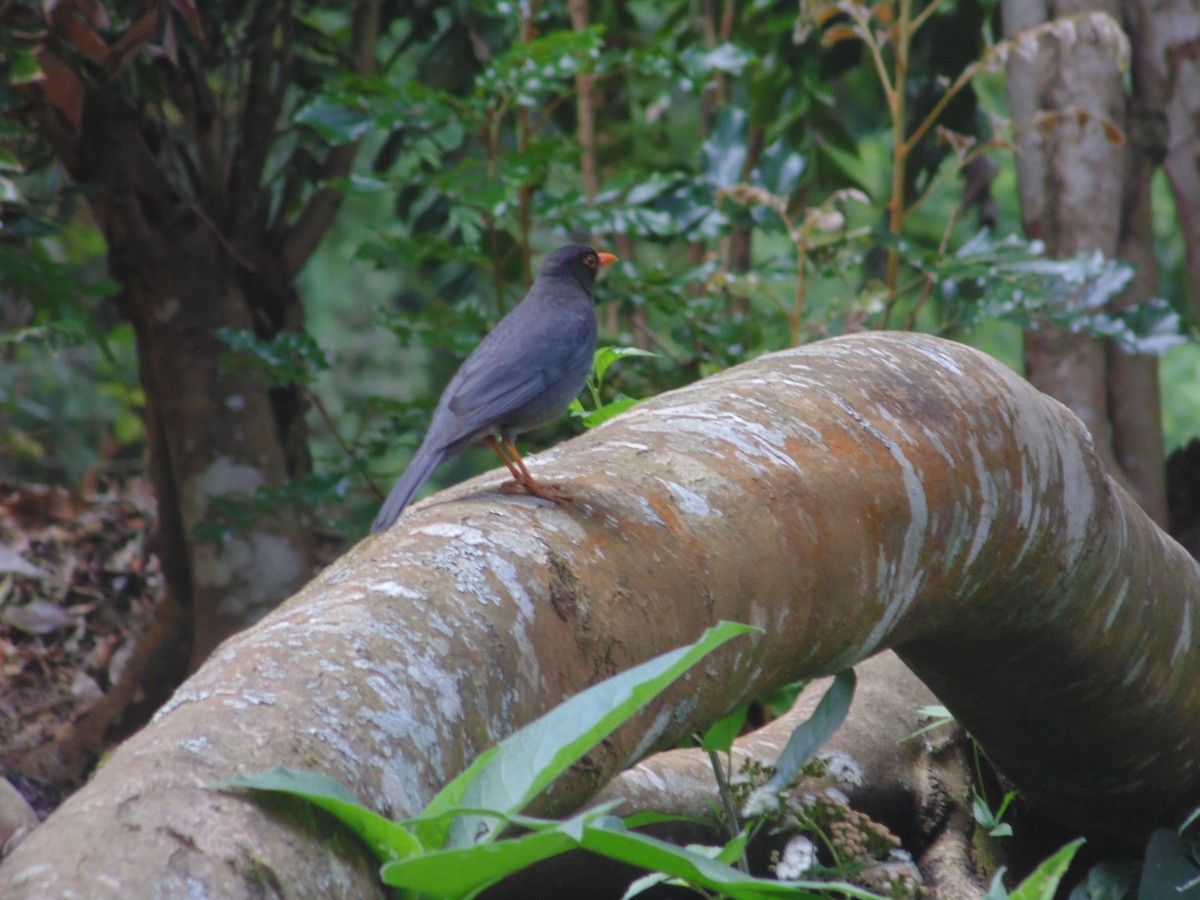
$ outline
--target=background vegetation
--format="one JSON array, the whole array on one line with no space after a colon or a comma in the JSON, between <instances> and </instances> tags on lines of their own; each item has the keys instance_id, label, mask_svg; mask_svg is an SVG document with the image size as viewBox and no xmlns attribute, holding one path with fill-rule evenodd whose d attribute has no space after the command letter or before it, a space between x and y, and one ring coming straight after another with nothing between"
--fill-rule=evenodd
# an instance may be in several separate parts
<instances>
[{"instance_id":1,"label":"background vegetation","mask_svg":"<svg viewBox=\"0 0 1200 900\"><path fill-rule=\"evenodd\" d=\"M364 141L355 175L340 182L347 206L298 279L320 366L310 385L321 406L310 406L316 476L306 498L350 539L361 533L377 494L414 448L440 386L489 323L518 300L541 253L568 239L592 239L623 256L599 291L605 342L646 346L661 357L616 367L611 389L641 397L769 350L853 328L912 325L972 341L1020 368L1019 329L1031 310L996 300L994 282L958 296L954 289L986 271L980 266L940 281L938 290L890 298L884 251L898 247L887 234L894 127L871 55L862 43L812 18L802 25L790 4L711 5L639 3L595 7L586 26L554 6L459 3L436 14L397 17L380 40L387 71L368 80L330 68L278 141ZM102 298L117 288L104 274L104 242L87 214L85 186L70 183L31 153L27 132L9 118L3 165L6 225L0 268L4 284L3 473L9 478L79 484L85 472L136 468L144 435L132 333ZM901 286L940 266L985 226L997 240L1020 233L1002 75L985 72L970 82L915 147L904 171L906 202L923 201L905 224ZM907 81L909 133L957 73L981 58L998 31L996 3L941 4L914 40ZM1179 447L1200 430L1199 357L1189 344L1166 358L1164 419L1169 447ZM1163 295L1185 313L1181 247L1168 217L1162 217L1157 236ZM732 203L727 189L745 183L781 198L793 230L814 209L803 265L779 214L764 205ZM313 11L299 17L305 25L336 40L345 14ZM485 452L442 469L435 483L445 484L491 462ZM557 441L572 425L534 437L535 444ZM591 117L590 135L581 141L582 116ZM982 148L970 173L961 163Z\"/></svg>"},{"instance_id":2,"label":"background vegetation","mask_svg":"<svg viewBox=\"0 0 1200 900\"><path fill-rule=\"evenodd\" d=\"M600 401L646 397L775 349L861 329L905 327L976 343L1020 370L1025 335L1060 330L1106 341L1123 352L1161 353L1167 448L1183 447L1200 429L1200 351L1182 336L1193 323L1186 297L1186 254L1171 216L1153 219L1159 297L1127 307L1119 301L1135 276L1130 264L1090 251L1055 259L1022 235L1012 146L1035 125L1010 121L1004 76L1011 56L1054 54L1055 47L1007 41L995 0L821 2L433 3L201 7L187 0L154 7L75 0L45 11L36 3L0 6L0 318L0 475L17 483L55 481L97 492L148 470L156 492L167 609L187 609L190 621L158 629L157 654L177 667L163 680L134 665L130 679L172 685L222 638L258 616L364 531L380 498L419 440L440 388L483 332L521 298L543 253L566 241L588 241L621 257L596 291L603 343L653 352L620 360L607 374ZM214 585L208 574L285 555L293 563L262 586L246 572ZM1066 30L1092 28L1104 52L1124 68L1130 50L1102 20L1075 16ZM1076 108L1074 122L1099 127L1112 147L1127 143L1126 122ZM495 463L486 450L443 467L432 488ZM253 470L269 449L276 456L237 483L209 480L226 459ZM548 445L583 426L570 418L531 439ZM1162 211L1169 189L1160 176L1151 193ZM230 447L241 433L254 433L253 448ZM294 553L261 553L278 538ZM1062 124L1047 115L1035 127L1052 132ZM218 611L233 605L247 612L223 621Z\"/></svg>"}]
</instances>

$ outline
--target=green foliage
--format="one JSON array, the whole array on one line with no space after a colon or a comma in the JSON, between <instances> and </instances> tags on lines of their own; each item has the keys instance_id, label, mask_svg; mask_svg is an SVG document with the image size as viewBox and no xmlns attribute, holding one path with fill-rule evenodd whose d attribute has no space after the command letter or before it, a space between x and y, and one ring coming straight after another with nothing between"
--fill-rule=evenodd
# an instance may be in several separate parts
<instances>
[{"instance_id":1,"label":"green foliage","mask_svg":"<svg viewBox=\"0 0 1200 900\"><path fill-rule=\"evenodd\" d=\"M972 810L975 821L982 828L992 837L1002 837L1011 836L1013 831L1010 825L1001 821L1010 804L1020 794L1014 790L1006 793L998 809L993 811L988 804L985 798L977 794L972 795Z\"/></svg>"},{"instance_id":2,"label":"green foliage","mask_svg":"<svg viewBox=\"0 0 1200 900\"><path fill-rule=\"evenodd\" d=\"M1025 242L1014 237L998 240L983 230L951 256L926 255L923 265L934 286L953 313L946 326L970 330L985 320L1010 320L1025 329L1037 329L1049 325L1113 340L1126 353L1161 354L1185 341L1179 316L1164 300L1154 299L1118 314L1108 311L1108 304L1127 287L1134 274L1132 265L1089 252L1066 259L1048 259L1040 242Z\"/></svg>"},{"instance_id":3,"label":"green foliage","mask_svg":"<svg viewBox=\"0 0 1200 900\"><path fill-rule=\"evenodd\" d=\"M310 385L318 373L331 367L328 357L313 338L305 332L283 332L270 339L263 339L247 332L221 328L216 333L231 350L220 359L221 371L233 371L244 377L257 378L274 387L290 385Z\"/></svg>"},{"instance_id":4,"label":"green foliage","mask_svg":"<svg viewBox=\"0 0 1200 900\"><path fill-rule=\"evenodd\" d=\"M1084 843L1084 839L1077 839L1064 847L1042 863L1015 889L1010 893L1003 887L1002 879L1005 872L1003 868L996 873L984 900L1052 900L1059 885L1077 851Z\"/></svg>"},{"instance_id":5,"label":"green foliage","mask_svg":"<svg viewBox=\"0 0 1200 900\"><path fill-rule=\"evenodd\" d=\"M630 357L657 357L655 353L634 347L601 347L596 350L591 374L586 387L594 408L587 412L578 399L572 402L568 411L571 416L580 419L585 427L591 429L639 402L623 394L619 394L613 399L607 402L602 399L602 391L605 375L611 366L619 359Z\"/></svg>"},{"instance_id":6,"label":"green foliage","mask_svg":"<svg viewBox=\"0 0 1200 900\"><path fill-rule=\"evenodd\" d=\"M1159 828L1154 831L1146 848L1146 858L1142 860L1141 883L1138 889L1138 898L1179 898L1183 900L1193 900L1200 895L1200 845L1195 835L1188 835L1183 829Z\"/></svg>"},{"instance_id":7,"label":"green foliage","mask_svg":"<svg viewBox=\"0 0 1200 900\"><path fill-rule=\"evenodd\" d=\"M1160 898L1178 898L1182 900L1195 900L1200 897L1200 837L1195 826L1200 819L1199 807L1176 829L1158 828L1151 834L1142 860L1122 859L1106 859L1092 867L1085 878L1071 891L1069 900L1156 900Z\"/></svg>"},{"instance_id":8,"label":"green foliage","mask_svg":"<svg viewBox=\"0 0 1200 900\"><path fill-rule=\"evenodd\" d=\"M338 182L367 227L340 230L302 277L321 344L241 348L236 358L273 384L304 383L318 413L312 452L325 483L369 481L367 462L385 458L388 478L418 441L435 395L460 359L525 289L539 251L591 233L600 245L627 236L635 250L601 282L598 297L607 341L657 352L653 365L623 368L611 386L615 399L593 400L581 424L590 427L645 397L773 349L844 331L890 323L966 336L1000 317L1026 327L1056 324L1116 339L1124 348L1158 352L1178 339L1178 322L1161 300L1117 316L1098 306L1127 280L1129 268L1101 260L1048 261L1026 244L972 234L948 186L970 158L986 151L1002 162L1003 142L980 124L973 87L993 66L984 6L946 3L914 28L907 82L915 99L904 109L890 55L896 32L853 20L851 32L831 33L818 4L739 6L724 23L676 1L592 8L588 27L574 28L562 8L453 3L442 15L421 11L386 23L381 45L389 62L374 75L347 74L347 11L341 7L297 12L298 46L287 136L272 164L299 184L315 185L314 149L359 140L365 149L360 170ZM0 260L12 290L55 298L113 286L47 269L23 249ZM232 38L256 21L250 10L226 23L211 22L215 58L237 72ZM120 75L166 108L171 100L161 78L140 58ZM598 133L594 148L579 145L580 77L591 78ZM886 221L897 200L885 172L897 154L905 157L903 223ZM20 132L0 141L8 171L29 157ZM599 178L594 195L580 173L580 155L592 154ZM490 456L467 456L437 476L454 479ZM735 236L750 237L749 269L730 255ZM378 342L372 306L402 345ZM34 232L57 222L43 215L18 223ZM127 415L117 432L128 442L138 430ZM895 276L880 270L880 253L896 259ZM925 137L895 146L895 116L908 138ZM33 67L33 57L16 52L11 65ZM552 442L567 433L561 428L533 438ZM377 271L357 275L345 260ZM284 190L294 204L305 190ZM998 234L1017 225L1011 213Z\"/></svg>"},{"instance_id":9,"label":"green foliage","mask_svg":"<svg viewBox=\"0 0 1200 900\"><path fill-rule=\"evenodd\" d=\"M911 739L931 730L954 723L955 719L946 707L940 705L918 706L914 711L921 716L931 718L931 722L906 737Z\"/></svg>"},{"instance_id":10,"label":"green foliage","mask_svg":"<svg viewBox=\"0 0 1200 900\"><path fill-rule=\"evenodd\" d=\"M745 723L749 707L743 704L733 711L710 725L703 733L700 743L701 748L705 751L711 753L723 752L728 754L734 741L741 733Z\"/></svg>"},{"instance_id":11,"label":"green foliage","mask_svg":"<svg viewBox=\"0 0 1200 900\"><path fill-rule=\"evenodd\" d=\"M775 771L767 783L770 789L781 790L791 783L796 775L840 726L848 713L856 685L856 677L852 669L847 669L837 675L815 710L812 717L794 729L784 750L775 764Z\"/></svg>"},{"instance_id":12,"label":"green foliage","mask_svg":"<svg viewBox=\"0 0 1200 900\"><path fill-rule=\"evenodd\" d=\"M579 848L653 872L634 883L626 895L631 897L658 883L681 884L735 898L844 896L869 900L878 896L848 883L831 880L777 880L754 877L731 865L742 856L750 832L742 829L723 847L680 847L631 830L669 817L640 815L623 820L612 815L616 802L594 807L560 821L525 816L520 811L559 775L703 658L730 639L758 629L722 622L693 644L662 655L585 690L489 750L439 792L419 816L396 824L359 805L344 785L322 776L279 767L256 775L234 778L213 787L282 793L302 798L333 814L359 835L381 861L383 882L402 889L407 897L469 897L536 862ZM831 690L830 708L848 704L846 676L840 676ZM832 716L827 708L818 729L824 730Z\"/></svg>"}]
</instances>

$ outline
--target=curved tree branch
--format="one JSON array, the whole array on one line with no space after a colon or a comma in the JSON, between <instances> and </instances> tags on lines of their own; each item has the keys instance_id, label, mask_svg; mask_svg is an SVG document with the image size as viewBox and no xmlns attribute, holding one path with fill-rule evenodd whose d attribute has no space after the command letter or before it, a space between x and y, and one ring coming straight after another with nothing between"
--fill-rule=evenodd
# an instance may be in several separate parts
<instances>
[{"instance_id":1,"label":"curved tree branch","mask_svg":"<svg viewBox=\"0 0 1200 900\"><path fill-rule=\"evenodd\" d=\"M366 897L374 890L369 862L335 843L315 841L314 827L243 798L204 790L205 783L282 763L343 779L368 804L393 817L409 815L484 748L593 681L689 640L718 618L763 626L761 639L731 644L593 752L542 799L542 810L564 810L584 802L611 774L753 696L799 677L833 672L891 646L919 674L1047 819L1109 841L1138 841L1159 822L1173 824L1200 799L1200 776L1193 765L1200 728L1200 659L1192 624L1200 610L1200 567L1105 476L1080 421L997 362L968 347L922 335L870 332L768 356L640 405L607 424L532 461L540 477L560 480L576 501L562 506L495 493L499 472L470 481L412 509L390 532L365 540L258 625L227 641L159 714L0 866L0 894L13 898L78 892L97 897L115 883L123 896L165 894L202 883L212 895L239 896L270 878Z\"/></svg>"}]
</instances>

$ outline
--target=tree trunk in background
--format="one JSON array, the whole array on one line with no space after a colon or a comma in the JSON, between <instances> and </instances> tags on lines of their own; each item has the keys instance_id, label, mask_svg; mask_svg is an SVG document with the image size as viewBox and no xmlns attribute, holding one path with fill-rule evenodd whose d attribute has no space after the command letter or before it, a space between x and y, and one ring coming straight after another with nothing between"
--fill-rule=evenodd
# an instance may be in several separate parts
<instances>
[{"instance_id":1,"label":"tree trunk in background","mask_svg":"<svg viewBox=\"0 0 1200 900\"><path fill-rule=\"evenodd\" d=\"M999 363L966 346L919 334L865 333L773 354L638 405L616 419L531 461L534 475L563 483L575 502L559 505L496 493L502 473L488 473L415 506L390 531L364 540L268 618L225 643L147 727L116 751L91 781L28 837L0 867L0 895L9 898L52 896L245 896L266 884L294 884L324 896L377 896L379 888L365 851L329 841L320 819L201 786L283 763L345 781L372 808L397 819L411 815L483 749L591 683L687 642L719 619L763 626L762 636L724 648L596 748L540 801L542 812L575 808L621 768L715 719L735 705L798 678L834 672L890 647L931 687L1043 817L1098 839L1136 845L1157 824L1176 825L1200 800L1194 745L1200 730L1200 663L1189 623L1200 620L1200 566L1156 527L1104 472L1078 419Z\"/></svg>"},{"instance_id":2,"label":"tree trunk in background","mask_svg":"<svg viewBox=\"0 0 1200 900\"><path fill-rule=\"evenodd\" d=\"M1114 0L1006 0L1003 7L1005 37L1027 36L1009 58L1008 94L1017 132L1018 187L1026 236L1043 241L1051 256L1064 257L1095 250L1112 259L1124 250L1136 250L1138 237L1128 230L1142 224L1140 219L1123 227L1123 210L1138 216L1140 181L1125 188L1124 178L1144 179L1138 148L1126 149L1112 131L1126 126L1126 110L1117 42L1107 30L1087 18L1066 18L1101 11L1119 22L1122 5ZM1156 368L1150 360L1118 359L1097 339L1055 328L1044 328L1025 335L1025 363L1030 382L1068 405L1086 423L1109 470L1160 525L1166 522L1165 480ZM1058 18L1064 24L1031 40L1030 30ZM1137 300L1152 273L1144 273L1127 300Z\"/></svg>"},{"instance_id":3,"label":"tree trunk in background","mask_svg":"<svg viewBox=\"0 0 1200 900\"><path fill-rule=\"evenodd\" d=\"M1105 346L1108 390L1107 398L1112 424L1112 445L1117 462L1137 488L1136 497L1150 516L1162 527L1167 525L1165 448L1158 357L1150 354L1128 354L1109 341ZM1117 256L1135 266L1135 275L1128 289L1112 302L1115 309L1125 309L1157 297L1158 276L1150 183L1160 155L1153 142L1152 132L1143 127L1147 106L1143 81L1135 74L1128 104L1122 203Z\"/></svg>"},{"instance_id":4,"label":"tree trunk in background","mask_svg":"<svg viewBox=\"0 0 1200 900\"><path fill-rule=\"evenodd\" d=\"M1140 101L1140 115L1133 126L1142 132L1144 142L1153 147L1155 164L1162 163L1174 197L1176 215L1183 238L1193 317L1200 322L1200 55L1196 50L1200 37L1200 7L1192 0L1130 0L1124 5L1131 24L1133 51L1133 71L1136 94Z\"/></svg>"},{"instance_id":5,"label":"tree trunk in background","mask_svg":"<svg viewBox=\"0 0 1200 900\"><path fill-rule=\"evenodd\" d=\"M150 8L122 33L92 31L104 11L84 2L78 15L48 13L39 79L25 85L32 123L86 197L106 241L109 272L121 286L117 302L134 329L146 410L149 470L158 505L158 547L167 592L156 622L135 651L120 683L50 745L38 748L21 762L25 773L62 782L83 774L112 738L160 703L189 667L196 668L222 640L259 619L308 580L313 573L313 533L300 511L283 504L254 507L248 516L220 508L221 501L249 502L260 488L278 488L310 471L303 388L274 386L222 366L228 349L217 333L225 328L267 339L303 329L303 313L293 280L335 217L341 194L318 182L348 174L357 144L317 148L296 141L304 166L277 154L278 126L293 99L294 10L282 1L248 7L240 23L212 21L209 35L191 0ZM372 71L379 20L378 3L366 0L351 12L347 67L359 72ZM153 103L132 91L128 70L142 63L155 72ZM230 66L229 80L215 97L212 67ZM219 29L229 27L249 43L240 49Z\"/></svg>"}]
</instances>

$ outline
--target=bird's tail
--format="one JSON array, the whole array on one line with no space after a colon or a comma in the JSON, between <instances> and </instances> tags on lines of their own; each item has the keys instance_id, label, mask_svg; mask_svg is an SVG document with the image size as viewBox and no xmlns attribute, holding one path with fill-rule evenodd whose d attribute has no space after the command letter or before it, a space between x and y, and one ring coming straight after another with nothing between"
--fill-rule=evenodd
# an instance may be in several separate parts
<instances>
[{"instance_id":1,"label":"bird's tail","mask_svg":"<svg viewBox=\"0 0 1200 900\"><path fill-rule=\"evenodd\" d=\"M372 533L383 531L393 524L410 502L413 496L441 463L445 460L447 453L445 449L434 449L421 446L406 469L397 481L383 504L372 525Z\"/></svg>"}]
</instances>

